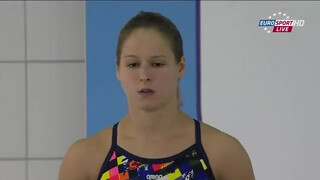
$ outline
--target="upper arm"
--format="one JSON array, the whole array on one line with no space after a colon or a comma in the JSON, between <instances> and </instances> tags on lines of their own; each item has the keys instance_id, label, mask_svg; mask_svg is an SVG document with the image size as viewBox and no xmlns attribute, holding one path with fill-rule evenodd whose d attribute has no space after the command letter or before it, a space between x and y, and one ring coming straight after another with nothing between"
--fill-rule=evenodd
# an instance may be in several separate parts
<instances>
[{"instance_id":1,"label":"upper arm","mask_svg":"<svg viewBox=\"0 0 320 180\"><path fill-rule=\"evenodd\" d=\"M253 180L255 179L250 159L247 153L239 141L233 138L230 138L226 144L225 150L223 154L222 155L223 159L221 160L220 175L221 180Z\"/></svg>"},{"instance_id":2,"label":"upper arm","mask_svg":"<svg viewBox=\"0 0 320 180\"><path fill-rule=\"evenodd\" d=\"M214 128L207 125L202 125L202 137L203 145L205 149L208 156L209 162L213 172L217 180L253 180L255 179L250 159L246 151L239 141L233 137Z\"/></svg>"},{"instance_id":3,"label":"upper arm","mask_svg":"<svg viewBox=\"0 0 320 180\"><path fill-rule=\"evenodd\" d=\"M59 176L59 180L88 180L89 178L89 172L87 167L85 166L89 164L87 158L88 154L88 150L83 140L82 140L73 144L69 149L64 159L60 168Z\"/></svg>"}]
</instances>

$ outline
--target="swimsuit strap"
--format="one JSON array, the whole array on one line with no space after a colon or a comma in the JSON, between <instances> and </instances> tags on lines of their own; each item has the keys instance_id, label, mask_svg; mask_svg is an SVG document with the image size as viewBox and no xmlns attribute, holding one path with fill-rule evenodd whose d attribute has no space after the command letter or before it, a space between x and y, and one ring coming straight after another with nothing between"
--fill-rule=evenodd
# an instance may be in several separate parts
<instances>
[{"instance_id":1,"label":"swimsuit strap","mask_svg":"<svg viewBox=\"0 0 320 180\"><path fill-rule=\"evenodd\" d=\"M197 144L201 144L201 133L200 122L199 121L194 119L195 125L195 134L196 142Z\"/></svg>"},{"instance_id":2,"label":"swimsuit strap","mask_svg":"<svg viewBox=\"0 0 320 180\"><path fill-rule=\"evenodd\" d=\"M119 122L115 123L117 124L114 124L112 132L112 144L113 146L117 145L117 130Z\"/></svg>"}]
</instances>

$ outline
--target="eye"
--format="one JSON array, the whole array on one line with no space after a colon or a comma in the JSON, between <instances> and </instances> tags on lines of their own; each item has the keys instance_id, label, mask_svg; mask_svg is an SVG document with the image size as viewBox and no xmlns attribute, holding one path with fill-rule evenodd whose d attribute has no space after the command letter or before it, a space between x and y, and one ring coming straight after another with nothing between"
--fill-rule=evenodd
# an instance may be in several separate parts
<instances>
[{"instance_id":1,"label":"eye","mask_svg":"<svg viewBox=\"0 0 320 180\"><path fill-rule=\"evenodd\" d=\"M155 67L161 67L165 65L162 63L153 63L152 66Z\"/></svg>"},{"instance_id":2,"label":"eye","mask_svg":"<svg viewBox=\"0 0 320 180\"><path fill-rule=\"evenodd\" d=\"M138 66L140 64L136 63L131 63L126 66L133 68Z\"/></svg>"}]
</instances>

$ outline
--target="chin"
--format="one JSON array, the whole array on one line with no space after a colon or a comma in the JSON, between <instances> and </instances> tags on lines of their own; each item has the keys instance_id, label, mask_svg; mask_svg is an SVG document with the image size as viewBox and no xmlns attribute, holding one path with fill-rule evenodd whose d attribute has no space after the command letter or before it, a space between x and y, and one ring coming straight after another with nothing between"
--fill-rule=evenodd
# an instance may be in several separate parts
<instances>
[{"instance_id":1,"label":"chin","mask_svg":"<svg viewBox=\"0 0 320 180\"><path fill-rule=\"evenodd\" d=\"M134 103L130 105L136 109L137 109L147 112L153 112L158 110L161 109L167 105L166 101L157 101L153 100L151 101L137 101Z\"/></svg>"},{"instance_id":2,"label":"chin","mask_svg":"<svg viewBox=\"0 0 320 180\"><path fill-rule=\"evenodd\" d=\"M148 101L150 102L142 102L138 104L134 107L140 108L139 109L147 112L151 112L156 111L164 107L165 105L166 107L166 103L161 101L160 103L159 101L157 102L153 101L153 102Z\"/></svg>"},{"instance_id":3,"label":"chin","mask_svg":"<svg viewBox=\"0 0 320 180\"><path fill-rule=\"evenodd\" d=\"M140 108L138 109L144 110L142 111L152 112L157 110L158 108L159 110L159 106L153 105L142 105L138 107Z\"/></svg>"}]
</instances>

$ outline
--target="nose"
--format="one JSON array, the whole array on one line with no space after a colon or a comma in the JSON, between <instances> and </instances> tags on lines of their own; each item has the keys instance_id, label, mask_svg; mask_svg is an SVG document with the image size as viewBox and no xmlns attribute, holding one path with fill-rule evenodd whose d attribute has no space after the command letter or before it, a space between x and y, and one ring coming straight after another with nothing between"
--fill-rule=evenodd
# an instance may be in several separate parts
<instances>
[{"instance_id":1,"label":"nose","mask_svg":"<svg viewBox=\"0 0 320 180\"><path fill-rule=\"evenodd\" d=\"M150 81L150 78L146 77L144 78L140 78L140 81Z\"/></svg>"},{"instance_id":2,"label":"nose","mask_svg":"<svg viewBox=\"0 0 320 180\"><path fill-rule=\"evenodd\" d=\"M150 73L148 67L145 66L141 66L139 76L140 81L151 81Z\"/></svg>"}]
</instances>

